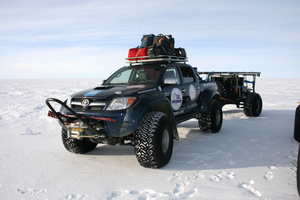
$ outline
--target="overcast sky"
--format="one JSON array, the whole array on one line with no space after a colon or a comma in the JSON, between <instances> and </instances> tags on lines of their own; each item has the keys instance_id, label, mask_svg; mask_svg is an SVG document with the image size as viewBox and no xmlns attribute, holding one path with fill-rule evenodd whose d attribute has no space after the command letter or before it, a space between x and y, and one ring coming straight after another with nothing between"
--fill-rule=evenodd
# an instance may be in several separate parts
<instances>
[{"instance_id":1,"label":"overcast sky","mask_svg":"<svg viewBox=\"0 0 300 200\"><path fill-rule=\"evenodd\" d=\"M0 79L71 78L106 78L116 70L126 65L125 58L128 54L128 49L139 45L142 34L172 34L175 39L175 47L185 47L189 60L189 64L198 67L198 71L261 71L264 78L300 78L300 0L251 0L247 1L239 0L135 0L100 0L96 1L80 0L25 0L0 0Z\"/></svg>"}]
</instances>

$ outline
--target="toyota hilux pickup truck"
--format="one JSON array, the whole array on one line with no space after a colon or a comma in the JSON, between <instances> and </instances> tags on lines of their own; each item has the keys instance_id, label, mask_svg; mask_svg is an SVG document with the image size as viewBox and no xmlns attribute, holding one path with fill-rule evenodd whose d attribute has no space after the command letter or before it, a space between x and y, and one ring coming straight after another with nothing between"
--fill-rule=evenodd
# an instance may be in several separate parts
<instances>
[{"instance_id":1,"label":"toyota hilux pickup truck","mask_svg":"<svg viewBox=\"0 0 300 200\"><path fill-rule=\"evenodd\" d=\"M187 59L183 59L176 57L168 56L164 58L138 60L131 60L129 65L121 68L115 72L100 85L92 88L77 92L64 101L54 98L50 98L46 99L46 103L50 110L48 116L58 119L59 124L62 126L62 138L63 144L68 151L80 154L88 152L96 148L97 144L102 143L110 145L130 145L134 146L135 155L140 165L150 168L159 168L165 166L171 158L173 149L173 141L179 139L177 128L177 124L184 122L193 118L197 119L201 131L214 133L219 132L222 126L223 116L220 96L216 82L204 82L199 76L196 69L186 63ZM52 105L53 103L60 104L61 108L57 112Z\"/></svg>"}]
</instances>

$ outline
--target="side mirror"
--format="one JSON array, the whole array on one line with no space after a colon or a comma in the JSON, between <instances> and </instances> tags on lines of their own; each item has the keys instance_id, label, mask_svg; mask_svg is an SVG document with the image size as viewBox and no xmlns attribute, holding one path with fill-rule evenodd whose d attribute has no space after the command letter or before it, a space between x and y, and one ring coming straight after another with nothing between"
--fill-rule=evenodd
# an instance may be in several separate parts
<instances>
[{"instance_id":1,"label":"side mirror","mask_svg":"<svg viewBox=\"0 0 300 200\"><path fill-rule=\"evenodd\" d=\"M178 84L178 83L177 79L173 77L174 78L170 77L172 78L167 78L164 80L164 84L167 85L173 85Z\"/></svg>"}]
</instances>

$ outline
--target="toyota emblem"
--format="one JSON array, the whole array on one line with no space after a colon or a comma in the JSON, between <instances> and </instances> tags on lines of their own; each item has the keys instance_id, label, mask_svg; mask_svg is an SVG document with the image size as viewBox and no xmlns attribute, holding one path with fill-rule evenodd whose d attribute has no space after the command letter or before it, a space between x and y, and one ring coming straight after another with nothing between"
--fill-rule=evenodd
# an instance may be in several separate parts
<instances>
[{"instance_id":1,"label":"toyota emblem","mask_svg":"<svg viewBox=\"0 0 300 200\"><path fill-rule=\"evenodd\" d=\"M87 99L83 99L81 103L82 106L88 106L89 104L89 100Z\"/></svg>"}]
</instances>

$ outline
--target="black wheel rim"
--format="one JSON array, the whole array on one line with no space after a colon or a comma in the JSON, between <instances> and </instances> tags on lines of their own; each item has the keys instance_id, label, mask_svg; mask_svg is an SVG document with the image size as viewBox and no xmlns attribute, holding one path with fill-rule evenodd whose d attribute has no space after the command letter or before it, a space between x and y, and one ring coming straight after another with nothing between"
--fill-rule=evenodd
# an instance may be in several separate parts
<instances>
[{"instance_id":1,"label":"black wheel rim","mask_svg":"<svg viewBox=\"0 0 300 200\"><path fill-rule=\"evenodd\" d=\"M216 116L215 121L216 119L216 125L219 125L221 121L221 114L219 110L216 111Z\"/></svg>"},{"instance_id":2,"label":"black wheel rim","mask_svg":"<svg viewBox=\"0 0 300 200\"><path fill-rule=\"evenodd\" d=\"M168 130L164 130L162 137L162 149L163 153L166 153L168 151L169 145L169 141L170 143L169 138L169 134Z\"/></svg>"}]
</instances>

